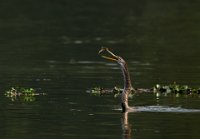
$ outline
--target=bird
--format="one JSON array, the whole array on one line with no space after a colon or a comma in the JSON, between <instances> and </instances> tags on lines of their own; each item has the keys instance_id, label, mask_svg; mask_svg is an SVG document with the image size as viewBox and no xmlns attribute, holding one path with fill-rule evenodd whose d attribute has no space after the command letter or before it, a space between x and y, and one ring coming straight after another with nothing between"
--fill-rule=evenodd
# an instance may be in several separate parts
<instances>
[{"instance_id":1,"label":"bird","mask_svg":"<svg viewBox=\"0 0 200 139\"><path fill-rule=\"evenodd\" d=\"M109 48L103 47L102 47L99 52L98 54L101 55L102 58L109 60L114 61L118 63L122 72L123 78L124 86L123 90L121 94L121 102L122 112L133 111L134 111L134 108L130 107L128 103L128 97L130 92L135 91L135 90L132 86L131 80L129 72L128 67L125 60L120 56L115 55L114 53L109 50ZM112 56L108 56L101 54L104 52L109 52L107 53L111 55Z\"/></svg>"}]
</instances>

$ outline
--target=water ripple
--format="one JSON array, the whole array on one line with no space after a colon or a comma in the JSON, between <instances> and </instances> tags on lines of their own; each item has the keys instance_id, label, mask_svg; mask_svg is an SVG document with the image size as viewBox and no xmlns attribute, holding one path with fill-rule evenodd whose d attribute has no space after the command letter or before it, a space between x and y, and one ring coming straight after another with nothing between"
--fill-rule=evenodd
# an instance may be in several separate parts
<instances>
[{"instance_id":1,"label":"water ripple","mask_svg":"<svg viewBox=\"0 0 200 139\"><path fill-rule=\"evenodd\" d=\"M160 112L164 113L162 112L171 113L199 113L200 111L200 109L188 109L179 107L175 107L161 106L137 106L135 107L131 107L131 110L128 112ZM120 109L114 109L117 110L122 110Z\"/></svg>"}]
</instances>

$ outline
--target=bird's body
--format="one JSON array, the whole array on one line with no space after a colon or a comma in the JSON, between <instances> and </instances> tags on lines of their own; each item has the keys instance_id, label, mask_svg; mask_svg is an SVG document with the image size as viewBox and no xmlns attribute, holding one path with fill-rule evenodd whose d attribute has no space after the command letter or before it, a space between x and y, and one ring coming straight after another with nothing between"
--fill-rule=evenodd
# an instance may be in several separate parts
<instances>
[{"instance_id":1,"label":"bird's body","mask_svg":"<svg viewBox=\"0 0 200 139\"><path fill-rule=\"evenodd\" d=\"M121 57L114 54L107 48L103 48L98 52L101 53L104 51L106 51L113 57L110 57L102 55L102 57L109 60L116 61L119 65L123 75L124 86L123 91L121 95L121 102L122 112L131 111L135 110L134 109L130 107L129 108L128 101L128 96L130 92L135 90L132 86L130 76L128 69L128 67L124 59Z\"/></svg>"},{"instance_id":2,"label":"bird's body","mask_svg":"<svg viewBox=\"0 0 200 139\"><path fill-rule=\"evenodd\" d=\"M132 90L134 90L131 83L130 75L128 69L128 67L124 59L120 57L118 57L118 63L122 72L123 76L124 86L123 91L121 95L121 102L122 110L123 112L127 111L131 109L128 104L128 100L129 92L130 94Z\"/></svg>"}]
</instances>

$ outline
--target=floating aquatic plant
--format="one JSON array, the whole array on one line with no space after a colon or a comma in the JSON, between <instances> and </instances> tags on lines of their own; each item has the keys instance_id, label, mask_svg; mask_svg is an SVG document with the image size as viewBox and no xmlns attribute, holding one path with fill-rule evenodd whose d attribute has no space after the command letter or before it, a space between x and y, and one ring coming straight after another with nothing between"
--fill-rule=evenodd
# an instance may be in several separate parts
<instances>
[{"instance_id":1,"label":"floating aquatic plant","mask_svg":"<svg viewBox=\"0 0 200 139\"><path fill-rule=\"evenodd\" d=\"M40 93L36 92L36 90L32 88L25 88L15 87L11 87L11 89L10 89L5 92L5 96L9 98L13 101L20 99L21 100L28 102L34 101L35 100L35 96L41 95L45 95L45 93Z\"/></svg>"},{"instance_id":2,"label":"floating aquatic plant","mask_svg":"<svg viewBox=\"0 0 200 139\"><path fill-rule=\"evenodd\" d=\"M181 85L174 83L173 84L167 85L162 85L158 84L153 87L153 91L156 92L171 94L176 94L185 95L200 94L200 88L198 87L194 88L196 87L191 87L187 85Z\"/></svg>"},{"instance_id":3,"label":"floating aquatic plant","mask_svg":"<svg viewBox=\"0 0 200 139\"><path fill-rule=\"evenodd\" d=\"M166 95L171 94L175 94L176 96L185 95L199 95L200 93L200 87L198 88L197 86L196 88L188 86L189 85L181 85L174 83L173 84L165 85L156 84L156 85L148 89L141 88L137 88L129 94L129 97L133 96L134 94L143 93L152 93L156 94L156 96L163 94ZM89 92L93 95L114 95L115 97L122 93L123 89L118 87L115 87L111 89L106 89L98 87L94 87L96 88L92 88Z\"/></svg>"},{"instance_id":4,"label":"floating aquatic plant","mask_svg":"<svg viewBox=\"0 0 200 139\"><path fill-rule=\"evenodd\" d=\"M122 93L123 89L115 86L116 87L111 88L113 89L106 88L96 87L86 91L88 92L89 93L90 93L95 96L111 95L114 95L114 97L117 97ZM132 98L134 94L133 90L129 95L130 98Z\"/></svg>"},{"instance_id":5,"label":"floating aquatic plant","mask_svg":"<svg viewBox=\"0 0 200 139\"><path fill-rule=\"evenodd\" d=\"M89 90L87 92L91 93L91 94L96 96L103 95L107 95L112 94L117 95L121 93L122 91L122 89L115 86L115 87L111 89L107 88L96 87Z\"/></svg>"}]
</instances>

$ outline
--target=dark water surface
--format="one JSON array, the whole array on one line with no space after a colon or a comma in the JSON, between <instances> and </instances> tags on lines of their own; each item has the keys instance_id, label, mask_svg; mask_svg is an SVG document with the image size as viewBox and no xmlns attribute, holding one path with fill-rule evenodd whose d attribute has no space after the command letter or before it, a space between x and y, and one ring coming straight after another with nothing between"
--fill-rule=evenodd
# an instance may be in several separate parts
<instances>
[{"instance_id":1,"label":"dark water surface","mask_svg":"<svg viewBox=\"0 0 200 139\"><path fill-rule=\"evenodd\" d=\"M144 0L137 1L133 0L124 1L120 0L81 0L77 1L71 0L45 1L32 0L6 1L4 0L0 2L0 90L1 94L0 101L0 139L31 139L82 138L153 138L155 139L166 138L186 139L191 138L196 139L200 138L199 120L200 113L196 112L151 112L151 111L122 114L119 110L119 99L112 96L99 97L88 94L86 90L98 86L111 88L116 85L122 86L123 84L120 71L118 65L100 58L97 53L102 45L108 47L116 53L122 56L127 61L133 82L133 86L138 87L150 88L157 83L162 84L167 84L175 82L192 86L199 86L200 82L200 68L199 64L200 58L200 25L200 2L196 0L165 0L161 1L157 0L150 1ZM199 97L187 96L175 97L177 96L161 96L157 99L155 95L146 94L136 96L130 101L131 105L145 107L154 106L186 109L188 110L195 109L199 110L200 102ZM36 96L32 102L27 102L19 98L14 101L4 96L5 91L13 86L30 87L34 88L39 92L43 92L47 94L46 96Z\"/></svg>"}]
</instances>

